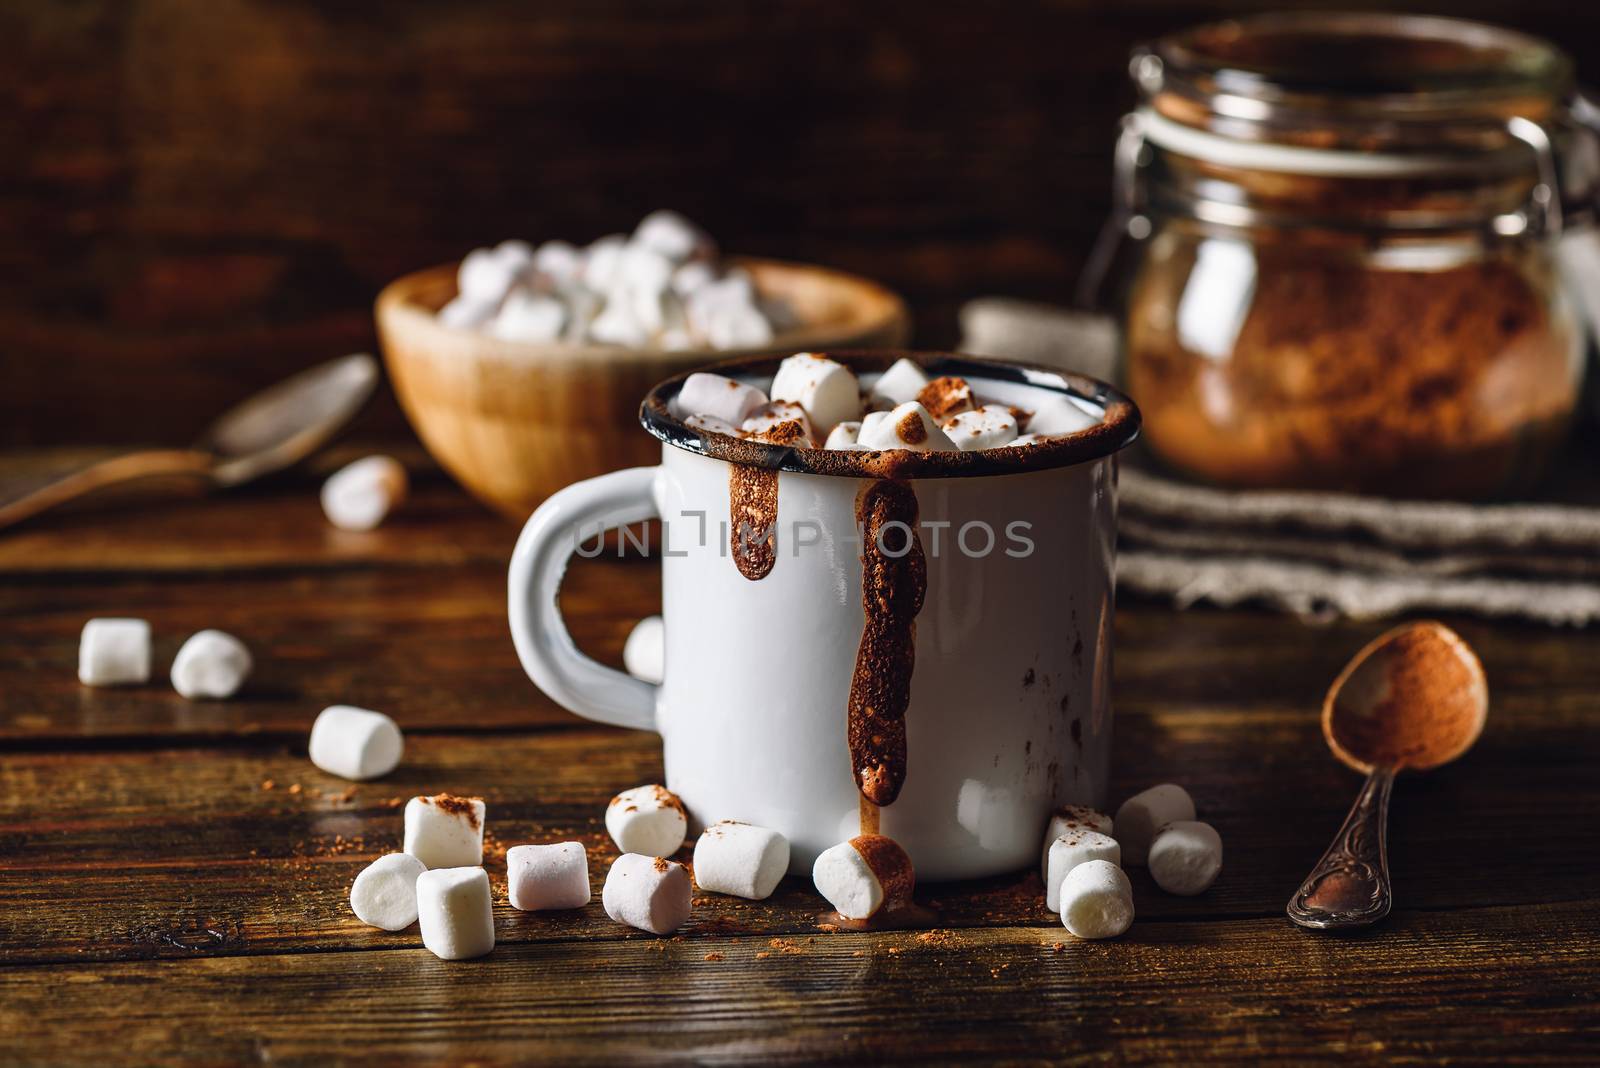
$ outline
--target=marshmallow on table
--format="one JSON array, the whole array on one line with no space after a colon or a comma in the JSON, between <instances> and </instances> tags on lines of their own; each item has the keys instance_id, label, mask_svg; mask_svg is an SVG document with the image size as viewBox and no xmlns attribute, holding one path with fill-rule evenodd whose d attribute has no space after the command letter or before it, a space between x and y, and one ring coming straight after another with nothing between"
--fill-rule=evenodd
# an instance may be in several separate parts
<instances>
[{"instance_id":1,"label":"marshmallow on table","mask_svg":"<svg viewBox=\"0 0 1600 1068\"><path fill-rule=\"evenodd\" d=\"M1222 844L1219 834L1207 823L1189 820L1178 820L1168 824L1157 833L1148 850L1147 865L1154 880L1165 892L1189 897L1201 893L1213 883L1222 866Z\"/></svg>"},{"instance_id":2,"label":"marshmallow on table","mask_svg":"<svg viewBox=\"0 0 1600 1068\"><path fill-rule=\"evenodd\" d=\"M1030 435L1041 436L1056 436L1074 433L1099 424L1101 420L1088 412L1064 395L1057 394L1048 399L1034 411L1026 426Z\"/></svg>"},{"instance_id":3,"label":"marshmallow on table","mask_svg":"<svg viewBox=\"0 0 1600 1068\"><path fill-rule=\"evenodd\" d=\"M1047 907L1053 912L1060 912L1060 887L1067 874L1078 865L1091 860L1102 860L1120 866L1121 852L1117 842L1105 834L1084 828L1076 828L1067 831L1053 842L1048 851L1045 881Z\"/></svg>"},{"instance_id":4,"label":"marshmallow on table","mask_svg":"<svg viewBox=\"0 0 1600 1068\"><path fill-rule=\"evenodd\" d=\"M975 410L960 413L944 423L942 428L954 443L963 451L974 451L1005 446L1015 441L1018 435L1018 424L1007 406L989 404Z\"/></svg>"},{"instance_id":5,"label":"marshmallow on table","mask_svg":"<svg viewBox=\"0 0 1600 1068\"><path fill-rule=\"evenodd\" d=\"M351 909L362 923L390 931L398 931L417 921L418 915L417 880L427 869L417 858L405 853L391 853L378 858L356 876L350 892Z\"/></svg>"},{"instance_id":6,"label":"marshmallow on table","mask_svg":"<svg viewBox=\"0 0 1600 1068\"><path fill-rule=\"evenodd\" d=\"M824 445L825 449L842 450L850 450L856 447L862 423L858 421L845 421L837 424L829 434Z\"/></svg>"},{"instance_id":7,"label":"marshmallow on table","mask_svg":"<svg viewBox=\"0 0 1600 1068\"><path fill-rule=\"evenodd\" d=\"M873 400L895 406L914 400L928 383L928 378L919 365L907 358L901 358L880 375L870 389L869 395Z\"/></svg>"},{"instance_id":8,"label":"marshmallow on table","mask_svg":"<svg viewBox=\"0 0 1600 1068\"><path fill-rule=\"evenodd\" d=\"M928 382L918 394L916 398L937 422L942 423L959 414L973 409L975 405L973 392L969 382L957 376L942 376Z\"/></svg>"},{"instance_id":9,"label":"marshmallow on table","mask_svg":"<svg viewBox=\"0 0 1600 1068\"><path fill-rule=\"evenodd\" d=\"M659 684L664 676L664 624L661 615L645 617L636 624L626 639L623 651L624 664L629 674L644 681Z\"/></svg>"},{"instance_id":10,"label":"marshmallow on table","mask_svg":"<svg viewBox=\"0 0 1600 1068\"><path fill-rule=\"evenodd\" d=\"M686 866L657 856L626 853L613 862L602 890L602 902L607 915L615 921L659 935L669 934L688 920L692 909L692 885Z\"/></svg>"},{"instance_id":11,"label":"marshmallow on table","mask_svg":"<svg viewBox=\"0 0 1600 1068\"><path fill-rule=\"evenodd\" d=\"M957 451L957 446L932 419L923 405L915 401L909 401L896 407L883 418L872 420L864 419L858 439L858 445L871 450L903 450L923 452L942 451Z\"/></svg>"},{"instance_id":12,"label":"marshmallow on table","mask_svg":"<svg viewBox=\"0 0 1600 1068\"><path fill-rule=\"evenodd\" d=\"M1122 847L1124 861L1129 864L1140 865L1145 863L1150 846L1157 832L1168 823L1195 820L1196 811L1192 799L1182 787L1169 783L1155 786L1131 797L1120 806L1114 819L1114 836Z\"/></svg>"},{"instance_id":13,"label":"marshmallow on table","mask_svg":"<svg viewBox=\"0 0 1600 1068\"><path fill-rule=\"evenodd\" d=\"M1059 891L1060 914L1064 926L1078 938L1095 939L1114 937L1126 932L1134 917L1131 885L1126 875L1117 865L1102 859L1093 859L1077 865L1066 874Z\"/></svg>"},{"instance_id":14,"label":"marshmallow on table","mask_svg":"<svg viewBox=\"0 0 1600 1068\"><path fill-rule=\"evenodd\" d=\"M423 872L416 880L416 905L423 945L441 959L452 960L475 958L489 953L495 946L495 935L492 899L488 875L480 866L439 867Z\"/></svg>"},{"instance_id":15,"label":"marshmallow on table","mask_svg":"<svg viewBox=\"0 0 1600 1068\"><path fill-rule=\"evenodd\" d=\"M151 655L151 628L146 620L132 618L96 618L88 621L81 632L78 675L81 683L91 686L107 686L144 683L149 680Z\"/></svg>"},{"instance_id":16,"label":"marshmallow on table","mask_svg":"<svg viewBox=\"0 0 1600 1068\"><path fill-rule=\"evenodd\" d=\"M817 431L826 434L841 422L857 419L861 413L861 405L859 383L850 368L836 361L810 353L796 353L781 362L771 385L770 394L773 401L789 401L800 405Z\"/></svg>"},{"instance_id":17,"label":"marshmallow on table","mask_svg":"<svg viewBox=\"0 0 1600 1068\"><path fill-rule=\"evenodd\" d=\"M507 850L507 879L510 905L521 910L547 910L580 908L587 904L591 897L586 850L580 842L565 842L545 845L518 845Z\"/></svg>"},{"instance_id":18,"label":"marshmallow on table","mask_svg":"<svg viewBox=\"0 0 1600 1068\"><path fill-rule=\"evenodd\" d=\"M788 868L790 857L789 841L777 831L737 821L725 820L707 827L695 844L693 865L695 881L702 890L761 901L770 896Z\"/></svg>"},{"instance_id":19,"label":"marshmallow on table","mask_svg":"<svg viewBox=\"0 0 1600 1068\"><path fill-rule=\"evenodd\" d=\"M482 799L441 795L412 797L407 803L404 812L404 851L416 857L430 869L481 865L484 822L486 807Z\"/></svg>"},{"instance_id":20,"label":"marshmallow on table","mask_svg":"<svg viewBox=\"0 0 1600 1068\"><path fill-rule=\"evenodd\" d=\"M1091 830L1109 837L1113 835L1113 822L1111 817L1087 806L1077 805L1065 805L1053 811L1046 828L1041 855L1041 874L1047 874L1049 850L1057 839L1072 831L1082 829Z\"/></svg>"},{"instance_id":21,"label":"marshmallow on table","mask_svg":"<svg viewBox=\"0 0 1600 1068\"><path fill-rule=\"evenodd\" d=\"M768 404L768 397L759 389L723 375L697 371L685 379L676 399L677 409L687 415L699 415L715 418L737 426Z\"/></svg>"},{"instance_id":22,"label":"marshmallow on table","mask_svg":"<svg viewBox=\"0 0 1600 1068\"><path fill-rule=\"evenodd\" d=\"M407 488L406 470L398 461L388 456L374 455L355 461L331 475L321 489L321 503L326 516L334 526L351 531L368 531L378 526L394 507L404 499Z\"/></svg>"},{"instance_id":23,"label":"marshmallow on table","mask_svg":"<svg viewBox=\"0 0 1600 1068\"><path fill-rule=\"evenodd\" d=\"M810 448L816 439L814 428L803 408L796 403L787 401L771 401L743 421L740 428L746 436L775 444L796 445Z\"/></svg>"},{"instance_id":24,"label":"marshmallow on table","mask_svg":"<svg viewBox=\"0 0 1600 1068\"><path fill-rule=\"evenodd\" d=\"M219 630L207 629L196 633L186 640L173 661L170 676L174 688L184 698L227 698L236 693L252 669L253 660L246 646L235 637Z\"/></svg>"},{"instance_id":25,"label":"marshmallow on table","mask_svg":"<svg viewBox=\"0 0 1600 1068\"><path fill-rule=\"evenodd\" d=\"M605 821L608 832L623 853L633 853L656 857L670 856L683 845L687 829L687 821L683 804L677 796L660 785L644 785L624 791L612 799L606 810Z\"/></svg>"},{"instance_id":26,"label":"marshmallow on table","mask_svg":"<svg viewBox=\"0 0 1600 1068\"><path fill-rule=\"evenodd\" d=\"M812 873L815 888L845 919L868 920L884 909L892 910L910 905L914 886L914 873L910 859L901 846L882 835L862 835L824 850L817 858Z\"/></svg>"},{"instance_id":27,"label":"marshmallow on table","mask_svg":"<svg viewBox=\"0 0 1600 1068\"><path fill-rule=\"evenodd\" d=\"M337 705L324 709L314 722L309 741L309 756L313 764L325 772L351 780L367 780L386 775L398 765L403 751L403 737L397 724L384 714L351 706Z\"/></svg>"},{"instance_id":28,"label":"marshmallow on table","mask_svg":"<svg viewBox=\"0 0 1600 1068\"><path fill-rule=\"evenodd\" d=\"M490 334L504 340L537 343L554 341L562 335L566 318L566 309L560 300L546 295L515 291L508 296L490 327Z\"/></svg>"}]
</instances>

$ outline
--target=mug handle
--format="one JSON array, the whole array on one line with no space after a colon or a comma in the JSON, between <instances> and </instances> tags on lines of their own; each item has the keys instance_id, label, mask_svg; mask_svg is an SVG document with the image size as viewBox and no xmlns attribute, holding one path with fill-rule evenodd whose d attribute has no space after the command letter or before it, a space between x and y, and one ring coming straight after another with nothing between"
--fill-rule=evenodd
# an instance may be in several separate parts
<instances>
[{"instance_id":1,"label":"mug handle","mask_svg":"<svg viewBox=\"0 0 1600 1068\"><path fill-rule=\"evenodd\" d=\"M656 730L656 686L597 663L577 650L559 610L557 594L571 555L584 539L597 538L605 531L659 515L652 491L658 467L638 467L617 471L568 486L546 500L531 516L520 535L511 560L508 579L508 602L511 633L521 664L538 687L567 710L600 723L645 730Z\"/></svg>"}]
</instances>

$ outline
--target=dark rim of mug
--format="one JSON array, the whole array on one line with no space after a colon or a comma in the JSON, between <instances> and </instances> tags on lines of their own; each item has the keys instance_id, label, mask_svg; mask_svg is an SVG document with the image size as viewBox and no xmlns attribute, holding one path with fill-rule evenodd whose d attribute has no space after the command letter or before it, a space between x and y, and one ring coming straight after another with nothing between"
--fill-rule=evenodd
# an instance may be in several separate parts
<instances>
[{"instance_id":1,"label":"dark rim of mug","mask_svg":"<svg viewBox=\"0 0 1600 1068\"><path fill-rule=\"evenodd\" d=\"M669 445L727 462L807 474L898 479L956 477L1019 473L1070 466L1108 457L1132 443L1139 434L1141 419L1137 407L1124 393L1095 379L1043 365L965 356L951 353L890 350L851 350L814 353L847 364L855 373L882 371L901 358L912 359L932 378L945 375L1010 382L1083 400L1105 412L1100 423L1074 433L1019 446L967 452L917 452L906 450L852 451L778 445L689 427L671 412L670 404L689 374L705 371L735 376L772 376L784 356L743 357L686 371L661 382L651 390L640 407L640 421L647 431Z\"/></svg>"}]
</instances>

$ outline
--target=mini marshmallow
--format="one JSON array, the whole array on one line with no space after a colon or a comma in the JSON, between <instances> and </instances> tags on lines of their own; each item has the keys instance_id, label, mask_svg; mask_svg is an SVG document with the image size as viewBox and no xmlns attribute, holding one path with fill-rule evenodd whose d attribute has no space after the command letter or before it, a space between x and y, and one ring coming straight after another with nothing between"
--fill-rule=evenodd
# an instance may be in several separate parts
<instances>
[{"instance_id":1,"label":"mini marshmallow","mask_svg":"<svg viewBox=\"0 0 1600 1068\"><path fill-rule=\"evenodd\" d=\"M528 242L518 239L506 239L494 248L494 252L503 266L509 268L515 278L520 278L535 261L535 251Z\"/></svg>"},{"instance_id":2,"label":"mini marshmallow","mask_svg":"<svg viewBox=\"0 0 1600 1068\"><path fill-rule=\"evenodd\" d=\"M900 846L891 839L880 835L862 835L824 850L817 858L812 873L815 888L845 919L868 920L885 907L891 910L911 904L914 874L910 858Z\"/></svg>"},{"instance_id":3,"label":"mini marshmallow","mask_svg":"<svg viewBox=\"0 0 1600 1068\"><path fill-rule=\"evenodd\" d=\"M712 417L737 426L768 404L768 398L761 390L731 378L714 373L698 372L687 376L675 400L678 410L685 413Z\"/></svg>"},{"instance_id":4,"label":"mini marshmallow","mask_svg":"<svg viewBox=\"0 0 1600 1068\"><path fill-rule=\"evenodd\" d=\"M953 442L963 451L974 451L1005 446L1015 441L1018 435L1018 424L1007 406L989 404L975 410L961 413L944 423L943 429Z\"/></svg>"},{"instance_id":5,"label":"mini marshmallow","mask_svg":"<svg viewBox=\"0 0 1600 1068\"><path fill-rule=\"evenodd\" d=\"M687 830L687 821L683 804L677 796L659 785L644 785L624 791L612 799L606 810L605 819L608 832L623 853L633 853L654 857L672 856L683 845Z\"/></svg>"},{"instance_id":6,"label":"mini marshmallow","mask_svg":"<svg viewBox=\"0 0 1600 1068\"><path fill-rule=\"evenodd\" d=\"M847 450L854 449L857 444L862 423L857 421L845 421L837 424L827 437L824 448L838 450Z\"/></svg>"},{"instance_id":7,"label":"mini marshmallow","mask_svg":"<svg viewBox=\"0 0 1600 1068\"><path fill-rule=\"evenodd\" d=\"M629 674L644 681L659 684L664 676L664 626L662 616L656 615L644 618L636 624L625 641L623 652L624 665Z\"/></svg>"},{"instance_id":8,"label":"mini marshmallow","mask_svg":"<svg viewBox=\"0 0 1600 1068\"><path fill-rule=\"evenodd\" d=\"M1193 801L1183 787L1168 783L1152 787L1128 799L1117 811L1114 822L1114 836L1122 847L1124 862L1134 866L1146 863L1149 848L1157 832L1168 823L1195 820L1196 811Z\"/></svg>"},{"instance_id":9,"label":"mini marshmallow","mask_svg":"<svg viewBox=\"0 0 1600 1068\"><path fill-rule=\"evenodd\" d=\"M518 290L508 296L490 327L490 334L504 340L534 343L550 342L560 338L566 323L566 309L560 300L547 296Z\"/></svg>"},{"instance_id":10,"label":"mini marshmallow","mask_svg":"<svg viewBox=\"0 0 1600 1068\"><path fill-rule=\"evenodd\" d=\"M588 288L597 292L605 292L610 289L619 267L627 241L625 235L613 234L598 239L590 244L583 252L582 280Z\"/></svg>"},{"instance_id":11,"label":"mini marshmallow","mask_svg":"<svg viewBox=\"0 0 1600 1068\"><path fill-rule=\"evenodd\" d=\"M715 247L708 235L680 214L664 209L652 212L639 223L631 239L633 244L647 248L676 263L681 263L694 257L708 258L715 255Z\"/></svg>"},{"instance_id":12,"label":"mini marshmallow","mask_svg":"<svg viewBox=\"0 0 1600 1068\"><path fill-rule=\"evenodd\" d=\"M747 436L772 443L809 447L817 440L813 426L803 408L797 403L786 401L774 401L765 405L743 421L739 429Z\"/></svg>"},{"instance_id":13,"label":"mini marshmallow","mask_svg":"<svg viewBox=\"0 0 1600 1068\"><path fill-rule=\"evenodd\" d=\"M458 295L476 303L498 305L512 287L522 263L514 256L502 255L498 250L475 249L464 257L457 271Z\"/></svg>"},{"instance_id":14,"label":"mini marshmallow","mask_svg":"<svg viewBox=\"0 0 1600 1068\"><path fill-rule=\"evenodd\" d=\"M686 426L696 430L723 434L738 437L740 432L736 426L714 417L701 415L690 415L683 420Z\"/></svg>"},{"instance_id":15,"label":"mini marshmallow","mask_svg":"<svg viewBox=\"0 0 1600 1068\"><path fill-rule=\"evenodd\" d=\"M512 907L522 910L555 910L581 908L591 900L591 894L586 851L580 842L564 842L544 845L521 845L510 848L506 853L509 900Z\"/></svg>"},{"instance_id":16,"label":"mini marshmallow","mask_svg":"<svg viewBox=\"0 0 1600 1068\"><path fill-rule=\"evenodd\" d=\"M1066 874L1060 889L1060 912L1064 926L1077 937L1091 939L1117 937L1128 929L1134 917L1131 885L1125 873L1113 863L1102 859L1093 859L1077 865Z\"/></svg>"},{"instance_id":17,"label":"mini marshmallow","mask_svg":"<svg viewBox=\"0 0 1600 1068\"><path fill-rule=\"evenodd\" d=\"M151 655L151 629L148 621L132 618L95 618L84 624L80 639L78 675L81 683L90 686L108 686L145 683L149 680Z\"/></svg>"},{"instance_id":18,"label":"mini marshmallow","mask_svg":"<svg viewBox=\"0 0 1600 1068\"><path fill-rule=\"evenodd\" d=\"M374 529L405 498L407 487L406 470L398 461L388 456L374 455L355 461L336 472L326 480L321 491L321 505L328 519L337 528L352 531L366 531Z\"/></svg>"},{"instance_id":19,"label":"mini marshmallow","mask_svg":"<svg viewBox=\"0 0 1600 1068\"><path fill-rule=\"evenodd\" d=\"M1148 850L1147 865L1154 880L1165 892L1185 896L1192 896L1204 892L1214 881L1222 866L1222 844L1219 834L1207 823L1196 821L1177 820L1168 824L1157 833Z\"/></svg>"},{"instance_id":20,"label":"mini marshmallow","mask_svg":"<svg viewBox=\"0 0 1600 1068\"><path fill-rule=\"evenodd\" d=\"M870 421L864 420L857 443L868 450L903 450L923 452L944 451L956 451L957 447L943 431L936 425L923 405L913 400L895 407L885 418Z\"/></svg>"},{"instance_id":21,"label":"mini marshmallow","mask_svg":"<svg viewBox=\"0 0 1600 1068\"><path fill-rule=\"evenodd\" d=\"M966 379L955 376L942 376L928 382L918 394L916 399L927 409L935 421L942 424L958 414L972 410L975 406L974 395L970 384Z\"/></svg>"},{"instance_id":22,"label":"mini marshmallow","mask_svg":"<svg viewBox=\"0 0 1600 1068\"><path fill-rule=\"evenodd\" d=\"M846 366L836 361L810 353L796 353L781 362L771 385L770 396L775 401L790 401L800 405L818 432L825 434L841 422L857 419L861 413L860 389L855 374Z\"/></svg>"},{"instance_id":23,"label":"mini marshmallow","mask_svg":"<svg viewBox=\"0 0 1600 1068\"><path fill-rule=\"evenodd\" d=\"M708 343L715 349L745 348L759 348L772 342L774 336L771 324L760 310L753 306L732 305L714 308L702 319L701 328Z\"/></svg>"},{"instance_id":24,"label":"mini marshmallow","mask_svg":"<svg viewBox=\"0 0 1600 1068\"><path fill-rule=\"evenodd\" d=\"M174 659L170 674L171 682L179 694L187 699L206 698L227 698L236 693L252 669L253 661L247 647L235 637L219 630L207 629L196 633L186 640Z\"/></svg>"},{"instance_id":25,"label":"mini marshmallow","mask_svg":"<svg viewBox=\"0 0 1600 1068\"><path fill-rule=\"evenodd\" d=\"M692 886L688 871L684 865L658 857L626 853L613 862L602 890L602 902L607 915L615 921L659 935L669 934L686 922L692 912Z\"/></svg>"},{"instance_id":26,"label":"mini marshmallow","mask_svg":"<svg viewBox=\"0 0 1600 1068\"><path fill-rule=\"evenodd\" d=\"M398 765L403 752L403 736L396 722L384 714L351 706L337 705L324 709L314 722L309 741L309 756L313 764L327 773L351 780L362 781L386 775Z\"/></svg>"},{"instance_id":27,"label":"mini marshmallow","mask_svg":"<svg viewBox=\"0 0 1600 1068\"><path fill-rule=\"evenodd\" d=\"M439 868L423 872L416 880L416 905L423 945L441 959L458 960L482 956L494 949L495 937L492 899L488 874L480 867L464 866Z\"/></svg>"},{"instance_id":28,"label":"mini marshmallow","mask_svg":"<svg viewBox=\"0 0 1600 1068\"><path fill-rule=\"evenodd\" d=\"M448 327L458 329L470 329L479 327L491 320L495 314L498 302L475 300L465 296L457 296L440 309L437 315L438 322Z\"/></svg>"},{"instance_id":29,"label":"mini marshmallow","mask_svg":"<svg viewBox=\"0 0 1600 1068\"><path fill-rule=\"evenodd\" d=\"M1057 839L1075 830L1087 829L1109 837L1113 835L1113 822L1111 817L1087 806L1067 805L1053 811L1047 825L1041 857L1041 873L1047 875L1049 851Z\"/></svg>"},{"instance_id":30,"label":"mini marshmallow","mask_svg":"<svg viewBox=\"0 0 1600 1068\"><path fill-rule=\"evenodd\" d=\"M1091 414L1064 395L1058 394L1045 401L1032 415L1027 424L1027 429L1031 435L1044 436L1058 436L1074 433L1099 424L1101 419Z\"/></svg>"},{"instance_id":31,"label":"mini marshmallow","mask_svg":"<svg viewBox=\"0 0 1600 1068\"><path fill-rule=\"evenodd\" d=\"M671 284L673 291L686 300L692 294L717 280L716 272L711 265L699 260L692 260L678 267L673 274Z\"/></svg>"},{"instance_id":32,"label":"mini marshmallow","mask_svg":"<svg viewBox=\"0 0 1600 1068\"><path fill-rule=\"evenodd\" d=\"M583 267L583 254L569 242L558 240L549 240L540 245L533 255L532 263L535 270L557 284L565 286L577 278Z\"/></svg>"},{"instance_id":33,"label":"mini marshmallow","mask_svg":"<svg viewBox=\"0 0 1600 1068\"><path fill-rule=\"evenodd\" d=\"M1062 882L1070 871L1078 865L1093 860L1107 861L1114 865L1120 865L1121 853L1118 843L1107 835L1092 830L1078 828L1069 831L1054 841L1049 849L1045 881L1047 907L1053 912L1060 912L1060 890Z\"/></svg>"},{"instance_id":34,"label":"mini marshmallow","mask_svg":"<svg viewBox=\"0 0 1600 1068\"><path fill-rule=\"evenodd\" d=\"M696 842L693 864L695 881L702 890L761 901L770 896L787 870L790 858L789 841L777 831L737 821L725 820L707 827Z\"/></svg>"},{"instance_id":35,"label":"mini marshmallow","mask_svg":"<svg viewBox=\"0 0 1600 1068\"><path fill-rule=\"evenodd\" d=\"M1047 439L1039 435L1030 434L1020 436L1004 447L1010 447L1019 448L1032 445L1047 440Z\"/></svg>"},{"instance_id":36,"label":"mini marshmallow","mask_svg":"<svg viewBox=\"0 0 1600 1068\"><path fill-rule=\"evenodd\" d=\"M350 891L350 904L357 918L363 923L389 931L402 930L418 920L417 880L427 869L417 858L405 853L392 853L380 857L365 868L356 877Z\"/></svg>"},{"instance_id":37,"label":"mini marshmallow","mask_svg":"<svg viewBox=\"0 0 1600 1068\"><path fill-rule=\"evenodd\" d=\"M589 324L589 335L595 342L627 348L642 348L649 343L649 334L645 327L633 314L628 302L620 300L607 300L603 309Z\"/></svg>"},{"instance_id":38,"label":"mini marshmallow","mask_svg":"<svg viewBox=\"0 0 1600 1068\"><path fill-rule=\"evenodd\" d=\"M920 366L910 359L901 358L882 373L872 386L869 394L872 399L894 407L916 399L920 392L928 383L928 378Z\"/></svg>"},{"instance_id":39,"label":"mini marshmallow","mask_svg":"<svg viewBox=\"0 0 1600 1068\"><path fill-rule=\"evenodd\" d=\"M481 865L484 822L486 807L483 799L441 795L412 797L407 803L404 812L404 851L416 857L430 869Z\"/></svg>"}]
</instances>

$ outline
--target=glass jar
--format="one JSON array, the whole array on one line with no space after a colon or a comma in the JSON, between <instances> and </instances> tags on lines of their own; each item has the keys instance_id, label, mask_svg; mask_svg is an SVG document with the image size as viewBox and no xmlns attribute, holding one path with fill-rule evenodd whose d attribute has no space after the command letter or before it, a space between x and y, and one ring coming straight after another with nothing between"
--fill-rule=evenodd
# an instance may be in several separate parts
<instances>
[{"instance_id":1,"label":"glass jar","mask_svg":"<svg viewBox=\"0 0 1600 1068\"><path fill-rule=\"evenodd\" d=\"M1295 13L1260 16L1193 29L1135 53L1132 70L1142 96L1118 146L1119 238L1136 253L1125 309L1124 380L1145 415L1145 441L1160 459L1190 476L1225 485L1343 490L1404 496L1471 497L1502 494L1523 486L1560 446L1580 396L1586 339L1557 261L1561 235L1592 231L1595 138L1577 119L1570 61L1555 47L1528 36L1453 19Z\"/></svg>"}]
</instances>

